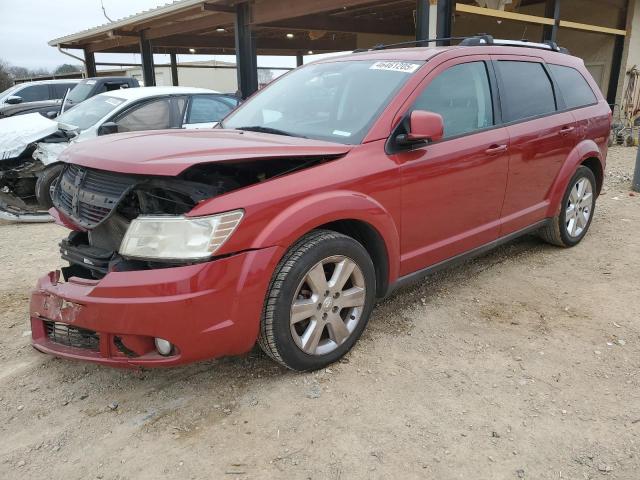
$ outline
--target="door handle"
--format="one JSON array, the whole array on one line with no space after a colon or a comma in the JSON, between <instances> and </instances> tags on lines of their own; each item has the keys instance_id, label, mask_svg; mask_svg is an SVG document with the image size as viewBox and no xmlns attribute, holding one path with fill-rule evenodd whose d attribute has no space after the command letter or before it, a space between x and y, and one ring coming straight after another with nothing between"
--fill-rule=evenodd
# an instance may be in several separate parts
<instances>
[{"instance_id":1,"label":"door handle","mask_svg":"<svg viewBox=\"0 0 640 480\"><path fill-rule=\"evenodd\" d=\"M492 145L492 146L485 150L485 153L489 155L495 155L506 151L508 147L506 146L508 145Z\"/></svg>"},{"instance_id":2,"label":"door handle","mask_svg":"<svg viewBox=\"0 0 640 480\"><path fill-rule=\"evenodd\" d=\"M566 127L562 127L559 133L561 134L559 135L567 135L572 132L574 131L575 127L571 126L564 126Z\"/></svg>"}]
</instances>

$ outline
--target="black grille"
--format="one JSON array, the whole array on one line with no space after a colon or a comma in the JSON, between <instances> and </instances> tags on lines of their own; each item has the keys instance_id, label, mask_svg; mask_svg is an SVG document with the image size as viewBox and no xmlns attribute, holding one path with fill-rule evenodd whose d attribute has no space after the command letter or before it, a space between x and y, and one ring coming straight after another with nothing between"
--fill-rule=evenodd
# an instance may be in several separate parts
<instances>
[{"instance_id":1,"label":"black grille","mask_svg":"<svg viewBox=\"0 0 640 480\"><path fill-rule=\"evenodd\" d=\"M45 331L47 336L51 341L61 345L95 351L99 351L99 337L97 333L93 331L75 327L61 323L48 321L44 321Z\"/></svg>"},{"instance_id":2,"label":"black grille","mask_svg":"<svg viewBox=\"0 0 640 480\"><path fill-rule=\"evenodd\" d=\"M131 176L96 170L75 165L68 163L63 171L56 186L53 198L55 207L79 225L91 229L98 225L108 218L119 202L130 190L136 184L136 179Z\"/></svg>"}]
</instances>

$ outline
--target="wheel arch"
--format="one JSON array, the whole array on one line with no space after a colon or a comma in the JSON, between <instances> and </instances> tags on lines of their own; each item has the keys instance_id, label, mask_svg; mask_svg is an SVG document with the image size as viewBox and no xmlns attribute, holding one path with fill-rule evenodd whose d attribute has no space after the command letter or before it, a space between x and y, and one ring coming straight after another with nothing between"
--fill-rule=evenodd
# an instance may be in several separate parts
<instances>
[{"instance_id":1,"label":"wheel arch","mask_svg":"<svg viewBox=\"0 0 640 480\"><path fill-rule=\"evenodd\" d=\"M274 217L253 241L255 248L277 245L287 249L302 237L311 231L322 228L338 232L351 237L360 242L371 256L376 270L377 296L384 296L388 287L398 277L400 249L398 232L392 216L381 204L374 199L361 193L348 191L326 192L305 198L289 206Z\"/></svg>"},{"instance_id":2,"label":"wheel arch","mask_svg":"<svg viewBox=\"0 0 640 480\"><path fill-rule=\"evenodd\" d=\"M325 229L341 233L350 237L362 244L369 254L373 262L376 274L376 296L380 298L384 297L389 287L389 257L384 240L379 232L370 224L361 220L353 219L338 220L319 226L318 229Z\"/></svg>"},{"instance_id":3,"label":"wheel arch","mask_svg":"<svg viewBox=\"0 0 640 480\"><path fill-rule=\"evenodd\" d=\"M590 169L593 173L595 177L596 181L596 194L599 195L601 191L603 185L604 177L604 173L602 164L599 158L591 156L587 158L582 161L581 165L585 166Z\"/></svg>"},{"instance_id":4,"label":"wheel arch","mask_svg":"<svg viewBox=\"0 0 640 480\"><path fill-rule=\"evenodd\" d=\"M602 186L604 176L604 172L602 155L598 146L593 140L585 139L576 145L569 154L556 177L547 197L549 200L549 207L546 216L550 218L556 216L560 209L560 204L569 180L573 175L578 167L582 165L586 166L592 170L596 178L597 190L598 195Z\"/></svg>"}]
</instances>

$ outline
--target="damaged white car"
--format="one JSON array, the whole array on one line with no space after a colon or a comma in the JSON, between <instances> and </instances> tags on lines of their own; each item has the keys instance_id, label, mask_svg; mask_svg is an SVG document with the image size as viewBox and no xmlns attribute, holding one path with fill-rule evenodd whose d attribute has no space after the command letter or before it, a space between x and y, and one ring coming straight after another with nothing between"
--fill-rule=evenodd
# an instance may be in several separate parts
<instances>
[{"instance_id":1,"label":"damaged white car","mask_svg":"<svg viewBox=\"0 0 640 480\"><path fill-rule=\"evenodd\" d=\"M107 92L91 98L53 120L48 119L37 113L8 118L0 120L0 219L25 222L50 221L47 211L51 206L50 189L55 183L62 167L58 160L59 154L72 143L86 140L103 135L122 132L179 128L212 128L238 105L238 100L233 96L201 88L175 87L148 87Z\"/></svg>"}]
</instances>

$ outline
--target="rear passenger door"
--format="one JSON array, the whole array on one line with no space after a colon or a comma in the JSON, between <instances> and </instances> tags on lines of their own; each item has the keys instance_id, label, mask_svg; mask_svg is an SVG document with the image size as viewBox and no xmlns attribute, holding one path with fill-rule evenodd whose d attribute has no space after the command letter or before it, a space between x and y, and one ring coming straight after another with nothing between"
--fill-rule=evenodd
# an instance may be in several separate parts
<instances>
[{"instance_id":1,"label":"rear passenger door","mask_svg":"<svg viewBox=\"0 0 640 480\"><path fill-rule=\"evenodd\" d=\"M556 176L576 142L574 117L564 109L547 67L541 58L528 56L496 55L492 57L499 83L502 118L510 137L509 171L502 215L501 236L518 231L544 219L549 205L549 192Z\"/></svg>"},{"instance_id":2,"label":"rear passenger door","mask_svg":"<svg viewBox=\"0 0 640 480\"><path fill-rule=\"evenodd\" d=\"M585 76L577 69L570 66L547 64L563 99L565 108L571 112L576 122L576 143L588 138L595 141L601 152L605 153L610 132L610 122L609 111L598 104L597 85L593 80L591 85ZM584 73L589 75L585 68Z\"/></svg>"}]
</instances>

